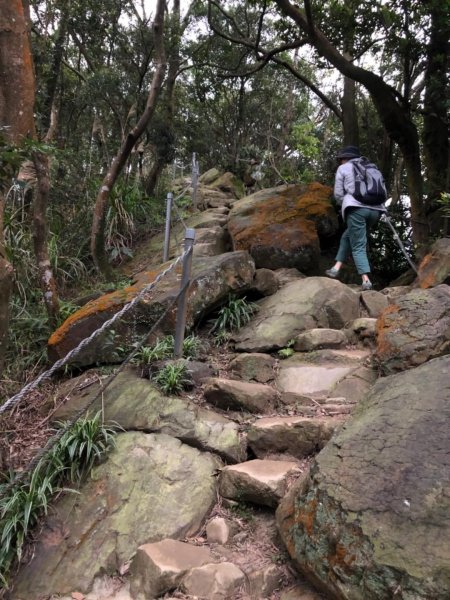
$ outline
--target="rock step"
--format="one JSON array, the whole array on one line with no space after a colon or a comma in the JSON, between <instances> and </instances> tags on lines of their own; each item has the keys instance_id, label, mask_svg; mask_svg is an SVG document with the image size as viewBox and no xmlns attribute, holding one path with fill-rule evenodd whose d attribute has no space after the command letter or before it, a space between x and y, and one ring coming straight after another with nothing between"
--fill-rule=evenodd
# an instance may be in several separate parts
<instances>
[{"instance_id":1,"label":"rock step","mask_svg":"<svg viewBox=\"0 0 450 600\"><path fill-rule=\"evenodd\" d=\"M250 502L263 506L276 507L281 499L286 493L289 476L299 475L301 471L297 462L291 461L260 460L256 459L241 464L224 467L221 471L219 479L219 492L222 497L232 500Z\"/></svg>"},{"instance_id":2,"label":"rock step","mask_svg":"<svg viewBox=\"0 0 450 600\"><path fill-rule=\"evenodd\" d=\"M289 416L287 417L272 417L257 419L250 427L247 434L247 441L250 448L258 458L263 458L270 453L285 453L298 459L304 458L321 450L343 421L337 417L313 417Z\"/></svg>"}]
</instances>

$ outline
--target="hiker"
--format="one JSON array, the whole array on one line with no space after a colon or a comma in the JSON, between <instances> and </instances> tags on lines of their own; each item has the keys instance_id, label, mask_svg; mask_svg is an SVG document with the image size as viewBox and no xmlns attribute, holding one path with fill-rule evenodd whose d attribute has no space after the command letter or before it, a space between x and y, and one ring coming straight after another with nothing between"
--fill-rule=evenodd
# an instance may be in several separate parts
<instances>
[{"instance_id":1,"label":"hiker","mask_svg":"<svg viewBox=\"0 0 450 600\"><path fill-rule=\"evenodd\" d=\"M335 265L324 272L328 277L337 278L343 263L351 254L358 272L362 278L362 290L369 290L373 288L369 277L370 269L367 254L367 231L376 225L382 213L387 211L382 200L386 200L386 192L381 174L375 166L360 155L358 147L354 146L347 146L342 149L337 156L340 163L335 176L334 195L336 200L341 207L342 215L346 228L341 238ZM364 178L365 166L371 167L375 173L379 175L377 183L381 193L366 202L363 195L356 192ZM357 199L355 195L362 200Z\"/></svg>"}]
</instances>

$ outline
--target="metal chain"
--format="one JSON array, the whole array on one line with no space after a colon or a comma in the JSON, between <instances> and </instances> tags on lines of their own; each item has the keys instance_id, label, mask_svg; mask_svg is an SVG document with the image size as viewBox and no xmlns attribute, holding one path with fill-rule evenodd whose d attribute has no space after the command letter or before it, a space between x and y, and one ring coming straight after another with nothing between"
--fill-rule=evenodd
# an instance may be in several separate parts
<instances>
[{"instance_id":1,"label":"metal chain","mask_svg":"<svg viewBox=\"0 0 450 600\"><path fill-rule=\"evenodd\" d=\"M103 333L106 329L127 312L142 298L142 296L152 290L159 282L163 278L176 267L179 262L188 254L186 250L167 268L158 275L153 282L144 287L134 299L126 305L110 319L104 322L101 327L96 330L87 338L81 341L79 345L70 351L65 356L54 363L51 368L44 372L33 381L28 384L19 392L7 400L4 404L0 406L0 414L19 403L27 393L34 389L43 381L51 377L58 369L67 364L76 356L94 339Z\"/></svg>"},{"instance_id":2,"label":"metal chain","mask_svg":"<svg viewBox=\"0 0 450 600\"><path fill-rule=\"evenodd\" d=\"M108 380L104 386L101 385L99 390L89 402L82 408L53 436L48 440L46 444L17 476L17 477L1 488L0 497L5 497L8 491L18 484L24 481L29 474L33 471L44 457L60 440L67 431L89 410L116 378L131 361L158 326L169 311L178 300L180 296L188 286L188 281L179 291L177 295L171 300L163 313L152 326L149 331L144 334L131 352L124 360L114 373ZM190 248L186 253L191 252Z\"/></svg>"},{"instance_id":3,"label":"metal chain","mask_svg":"<svg viewBox=\"0 0 450 600\"><path fill-rule=\"evenodd\" d=\"M174 201L173 206L173 207L177 215L179 221L180 221L186 230L188 227L184 220L175 203Z\"/></svg>"}]
</instances>

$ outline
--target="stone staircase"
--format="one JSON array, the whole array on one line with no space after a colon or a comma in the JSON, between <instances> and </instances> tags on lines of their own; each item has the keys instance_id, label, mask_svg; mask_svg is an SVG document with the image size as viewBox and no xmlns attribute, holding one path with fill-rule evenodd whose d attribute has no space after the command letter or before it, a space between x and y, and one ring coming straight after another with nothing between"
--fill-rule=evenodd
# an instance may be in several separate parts
<instances>
[{"instance_id":1,"label":"stone staircase","mask_svg":"<svg viewBox=\"0 0 450 600\"><path fill-rule=\"evenodd\" d=\"M371 347L375 334L376 317L386 305L386 298L378 292L364 292L353 302L359 305L358 316L344 327L333 329L323 321L319 327L309 315L310 328L295 334L295 327L277 341L280 349L293 334L293 355L283 360L275 349L253 351L251 329L235 341L239 352L226 358L227 369L223 369L224 349L210 350L210 375L202 378L198 394L182 398L160 398L148 382L129 372L121 375L104 396L105 418L118 422L128 433L118 437L135 436L125 448L127 455L150 457L151 468L164 462L164 452L155 458L156 448L163 436L169 435L213 458L200 478L215 478L215 485L197 502L204 503L203 526L198 532L198 510L189 525L167 530L167 538L123 550L119 557L133 556L121 564L116 577L101 574L111 569L100 561L93 586L89 592L72 591L70 595L51 596L65 600L147 600L151 598L290 600L318 600L322 597L294 571L277 535L274 511L293 483L304 476L312 459L350 415L353 408L375 382L377 375L371 364ZM230 250L230 239L226 228L229 208L233 201L230 193L214 190L211 207L194 217L191 225L197 228L194 257L215 256ZM254 286L263 294L272 297L273 291L305 281L296 269L258 269ZM33 581L45 576L38 563L23 570L13 600L36 600ZM98 380L72 397L55 412L55 419L67 418L85 404L97 389ZM91 524L83 523L83 534L65 534L71 549L99 526L94 517ZM118 515L113 485L98 510ZM91 498L101 497L108 485L96 474L90 489ZM169 483L163 494L169 494L175 480L171 472L162 476ZM61 568L61 557L54 551L52 573ZM129 273L144 263L145 257L138 255L135 264L127 267ZM153 438L147 445L133 441L149 433ZM96 512L86 490L86 512ZM174 240L171 247L172 256L178 251L179 240ZM135 507L138 522L146 514ZM321 285L344 286L324 279ZM120 466L120 477L126 468L125 460ZM61 514L68 515L72 509L67 506ZM164 511L164 500L159 499L160 511ZM115 525L119 538L121 524ZM72 562L69 548L67 562ZM202 199L207 206L207 193ZM183 458L178 466L183 469Z\"/></svg>"}]
</instances>

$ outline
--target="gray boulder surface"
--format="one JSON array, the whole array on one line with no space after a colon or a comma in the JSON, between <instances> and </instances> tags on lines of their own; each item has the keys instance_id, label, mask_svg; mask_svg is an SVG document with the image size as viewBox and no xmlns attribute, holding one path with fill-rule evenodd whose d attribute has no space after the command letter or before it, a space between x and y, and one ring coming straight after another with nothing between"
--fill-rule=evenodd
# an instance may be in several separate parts
<instances>
[{"instance_id":1,"label":"gray boulder surface","mask_svg":"<svg viewBox=\"0 0 450 600\"><path fill-rule=\"evenodd\" d=\"M317 328L341 329L359 316L359 295L340 282L322 277L311 277L304 279L297 279L285 285L273 295L260 301L260 308L257 315L248 326L244 327L234 336L236 350L247 352L263 352L284 347L290 339L295 339L298 334L306 330Z\"/></svg>"},{"instance_id":2,"label":"gray boulder surface","mask_svg":"<svg viewBox=\"0 0 450 600\"><path fill-rule=\"evenodd\" d=\"M278 526L289 553L301 571L332 600L389 600L401 590L403 598L422 600L448 600L450 587L450 494L450 446L448 433L450 425L450 357L441 357L414 369L378 380L347 422L317 456L308 478L292 488L279 507L277 514Z\"/></svg>"},{"instance_id":3,"label":"gray boulder surface","mask_svg":"<svg viewBox=\"0 0 450 600\"><path fill-rule=\"evenodd\" d=\"M450 286L443 284L430 289L416 289L400 297L383 312L377 322L377 339L376 358L382 370L386 374L411 368L419 365L433 358L450 353Z\"/></svg>"},{"instance_id":4,"label":"gray boulder surface","mask_svg":"<svg viewBox=\"0 0 450 600\"><path fill-rule=\"evenodd\" d=\"M225 416L176 396L165 396L158 387L147 380L142 378L132 369L128 368L121 372L90 409L91 414L95 413L103 407L105 421L111 421L128 431L139 431L168 434L186 443L202 449L216 453L227 461L238 462L246 458L246 447L239 434L239 429L237 424ZM86 386L83 375L79 380L79 392L72 379L69 385L63 387L62 395L69 394L66 402L58 408L54 414L54 420L63 420L70 419L93 399L99 388L98 379L94 377L93 385Z\"/></svg>"},{"instance_id":5,"label":"gray boulder surface","mask_svg":"<svg viewBox=\"0 0 450 600\"><path fill-rule=\"evenodd\" d=\"M214 473L221 463L208 453L202 453L165 434L120 433L116 447L106 462L93 470L90 478L81 488L81 495L67 494L57 502L38 538L34 557L20 572L14 591L16 600L34 600L41 596L70 593L75 590L85 593L89 591L96 576L103 572L114 573L129 560L140 545L166 538L180 539L196 533L216 500Z\"/></svg>"}]
</instances>

